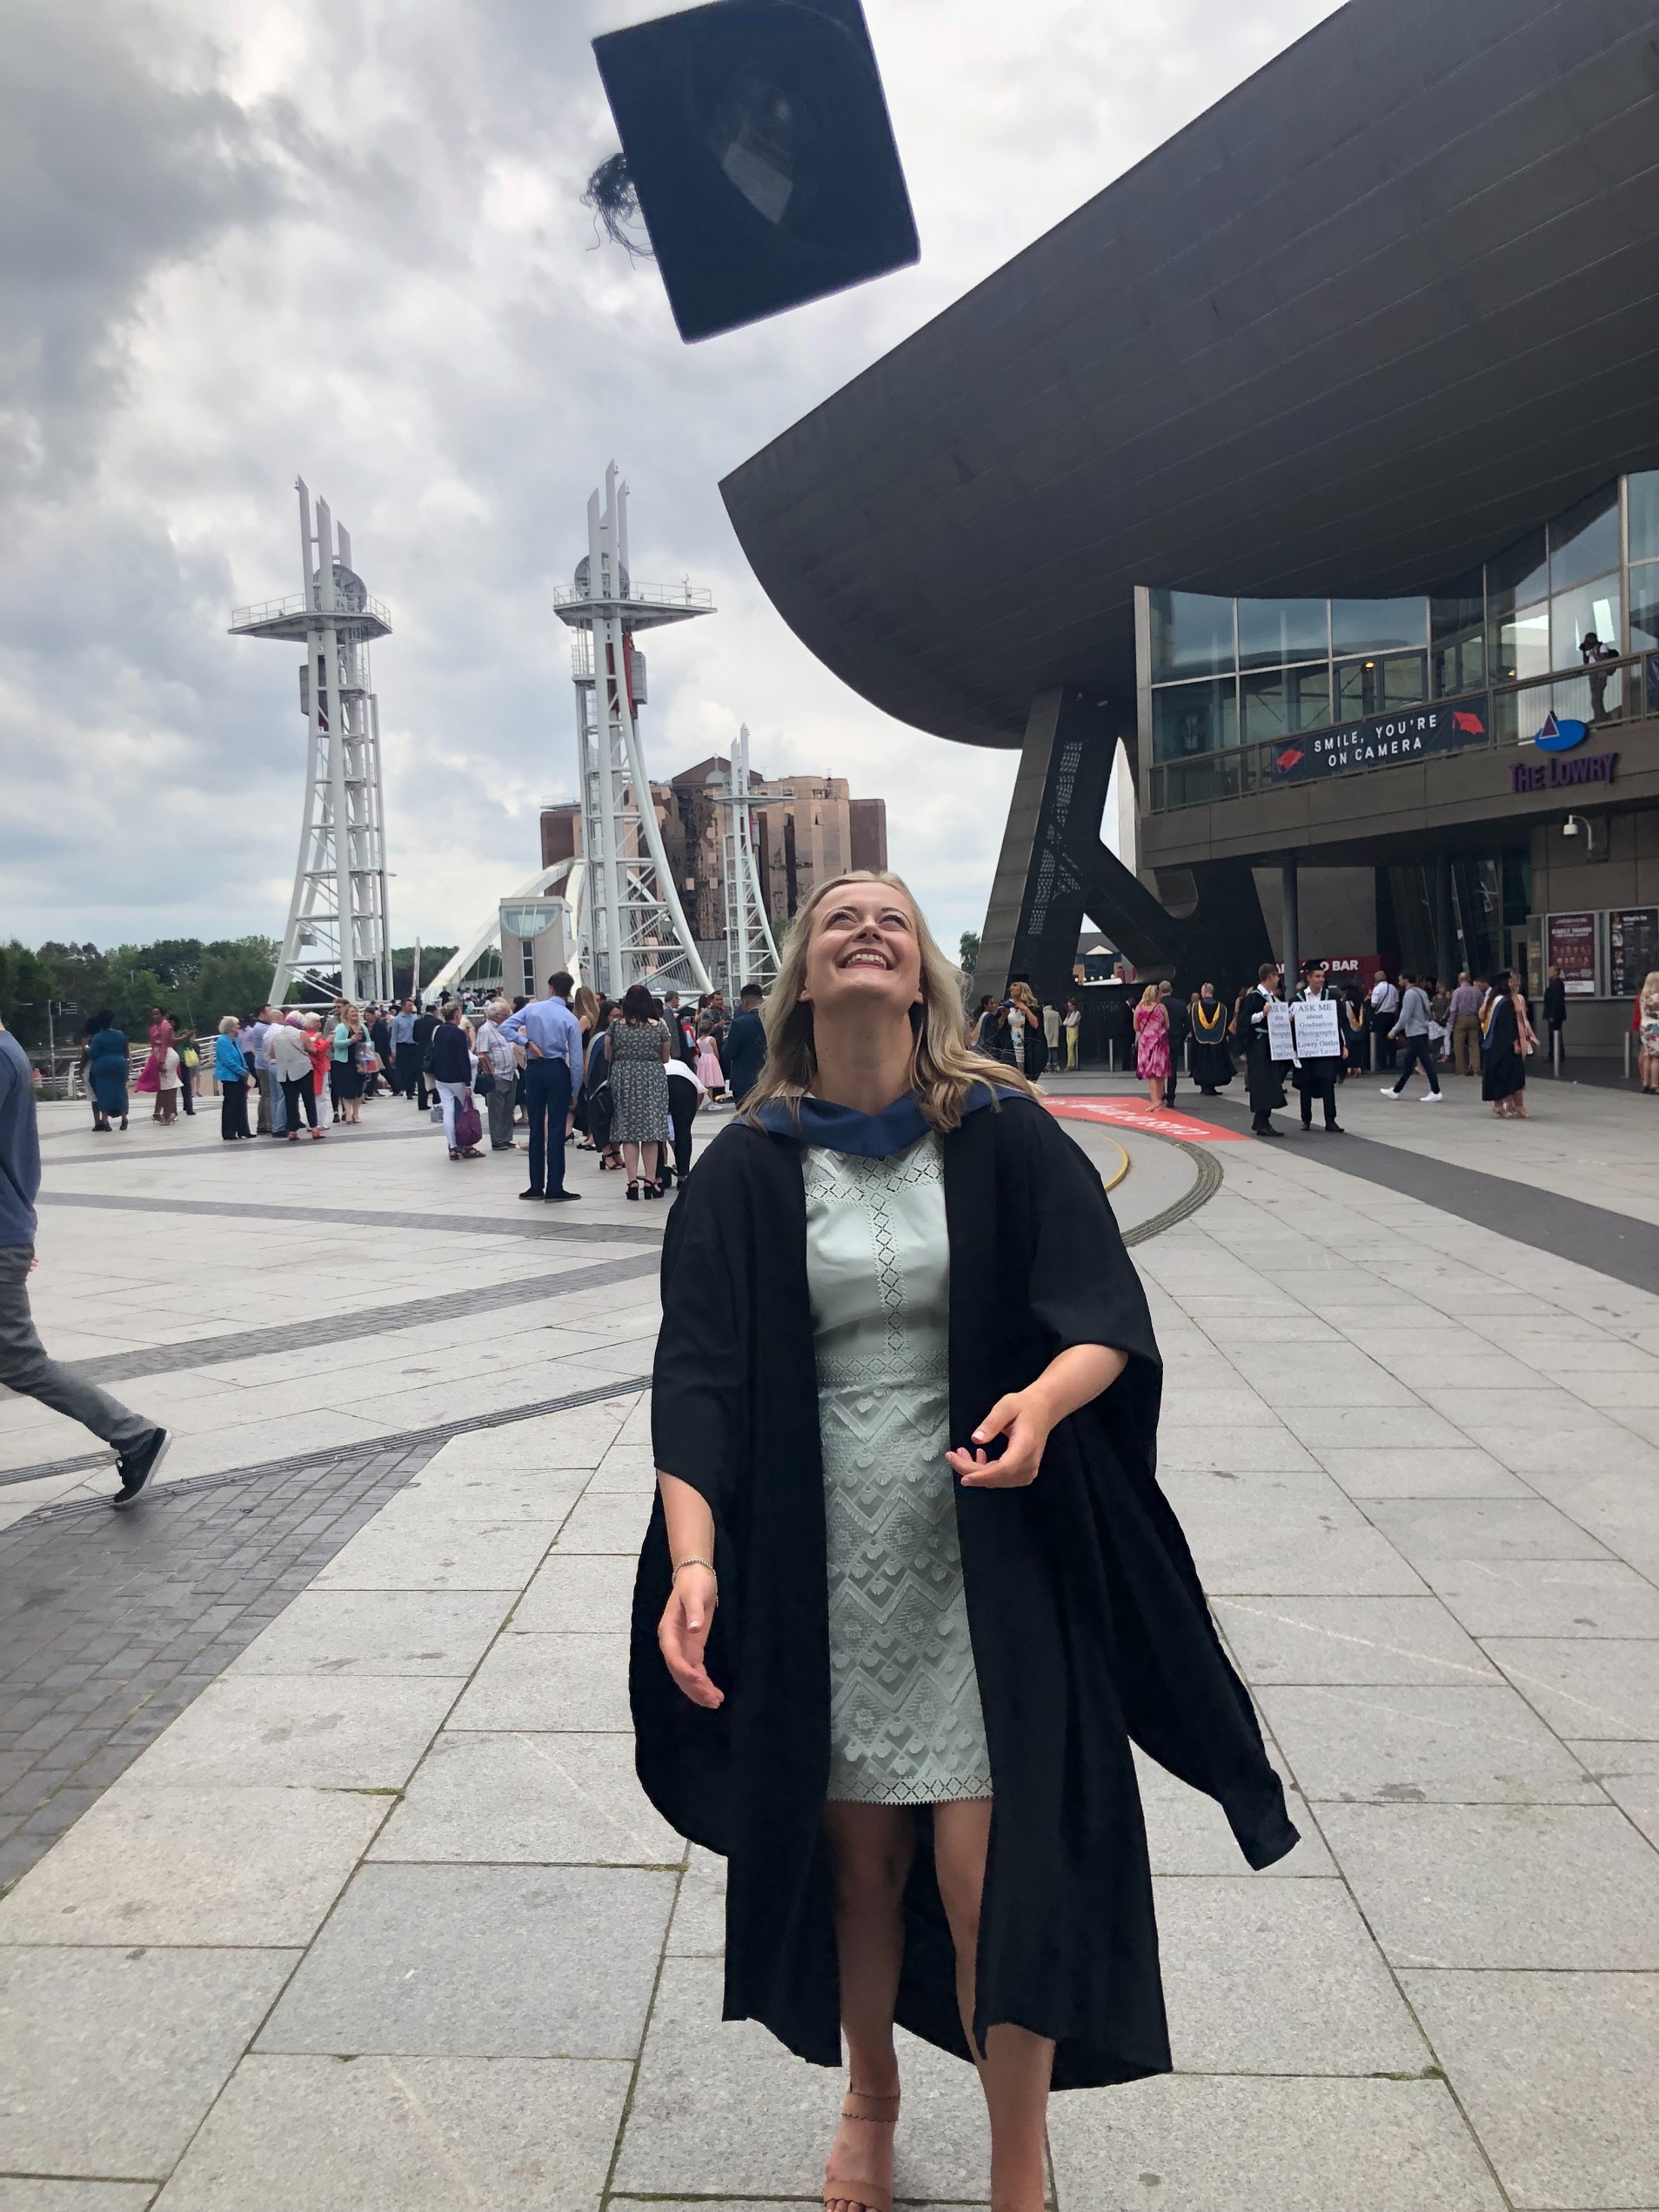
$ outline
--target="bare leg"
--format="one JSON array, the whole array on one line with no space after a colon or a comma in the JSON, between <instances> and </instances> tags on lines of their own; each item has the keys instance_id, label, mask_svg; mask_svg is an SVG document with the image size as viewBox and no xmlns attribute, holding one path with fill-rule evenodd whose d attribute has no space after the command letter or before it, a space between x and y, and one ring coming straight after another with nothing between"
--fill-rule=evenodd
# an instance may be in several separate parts
<instances>
[{"instance_id":1,"label":"bare leg","mask_svg":"<svg viewBox=\"0 0 1659 2212\"><path fill-rule=\"evenodd\" d=\"M642 1179L647 1182L655 1182L658 1175L659 1146L653 1140L642 1144L640 1150Z\"/></svg>"},{"instance_id":2,"label":"bare leg","mask_svg":"<svg viewBox=\"0 0 1659 2212\"><path fill-rule=\"evenodd\" d=\"M1023 2028L1006 2023L993 2026L977 2062L990 2121L992 2138L991 2200L993 2212L1041 2212L1044 2198L1044 2149L1046 2113L1054 2044ZM972 2048L975 1964L992 1806L989 1799L938 1805L933 1808L935 1861L939 1882L956 1951L959 2005Z\"/></svg>"},{"instance_id":3,"label":"bare leg","mask_svg":"<svg viewBox=\"0 0 1659 2212\"><path fill-rule=\"evenodd\" d=\"M639 1144L625 1142L620 1148L625 1166L627 1177L630 1182L637 1181L639 1176L640 1149Z\"/></svg>"},{"instance_id":4,"label":"bare leg","mask_svg":"<svg viewBox=\"0 0 1659 2212\"><path fill-rule=\"evenodd\" d=\"M849 2057L849 2088L866 2095L892 2097L900 2088L893 2040L893 2017L903 1948L902 1895L914 1851L914 1815L905 1808L832 1801L824 1807L823 1828L830 1861L840 1987L841 2017ZM826 2203L844 2208L866 2203L860 2184L868 2184L885 2203L892 2194L893 2126L842 2119L826 2170Z\"/></svg>"}]
</instances>

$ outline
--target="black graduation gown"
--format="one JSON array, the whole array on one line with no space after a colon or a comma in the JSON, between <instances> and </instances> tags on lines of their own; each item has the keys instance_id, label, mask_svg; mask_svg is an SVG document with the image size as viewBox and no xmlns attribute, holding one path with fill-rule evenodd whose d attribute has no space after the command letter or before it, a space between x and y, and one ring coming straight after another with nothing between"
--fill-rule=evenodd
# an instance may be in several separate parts
<instances>
[{"instance_id":1,"label":"black graduation gown","mask_svg":"<svg viewBox=\"0 0 1659 2212\"><path fill-rule=\"evenodd\" d=\"M1333 1099L1336 1084L1343 1079L1344 1064L1341 1053L1335 1055L1302 1058L1291 1079L1302 1097L1304 1115L1308 1112L1314 1099ZM1314 994L1304 986L1297 991L1294 1003L1306 1002L1316 996L1338 1003L1338 1032L1341 1037L1344 1026L1341 994L1328 985L1321 993Z\"/></svg>"},{"instance_id":2,"label":"black graduation gown","mask_svg":"<svg viewBox=\"0 0 1659 2212\"><path fill-rule=\"evenodd\" d=\"M1125 2082L1170 2068L1147 1857L1128 1739L1221 1804L1249 1863L1266 1867L1297 1841L1246 1692L1221 1652L1180 1526L1154 1479L1161 1367L1141 1289L1094 1170L1043 1109L1022 1097L971 1114L942 1140L950 1257L950 1433L961 1442L1000 1393L1028 1384L1066 1346L1095 1342L1125 1348L1130 1364L1112 1390L1054 1429L1036 1483L1020 1491L955 1490L969 1621L993 1778L994 1804L981 1927L976 2033L1011 2022L1056 2041L1055 2088ZM695 1707L674 1688L655 1643L670 1571L659 1501L640 1557L630 1681L640 1781L675 1829L729 1858L725 2016L758 2018L802 2058L840 2063L837 1968L820 1819L828 1777L830 1714L826 1526L806 1261L801 1146L739 1122L699 1159L668 1222L652 1411L656 1464L696 1487L713 1509L720 1595L707 1665L728 1697L717 1713ZM926 1821L906 1899L906 1946L897 2017L915 2034L967 2058Z\"/></svg>"},{"instance_id":3,"label":"black graduation gown","mask_svg":"<svg viewBox=\"0 0 1659 2212\"><path fill-rule=\"evenodd\" d=\"M1247 1093L1253 1113L1261 1114L1285 1106L1287 1100L1282 1081L1288 1064L1274 1060L1270 1051L1267 1021L1257 1023L1252 1019L1268 1002L1265 993L1254 987L1244 993L1236 1018L1239 1038L1248 1039L1246 1068Z\"/></svg>"},{"instance_id":4,"label":"black graduation gown","mask_svg":"<svg viewBox=\"0 0 1659 2212\"><path fill-rule=\"evenodd\" d=\"M1219 998L1207 1004L1201 997L1192 1010L1188 1062L1192 1079L1200 1088L1219 1089L1229 1085L1236 1073L1227 1034L1228 1017L1226 1006Z\"/></svg>"},{"instance_id":5,"label":"black graduation gown","mask_svg":"<svg viewBox=\"0 0 1659 2212\"><path fill-rule=\"evenodd\" d=\"M1515 1050L1519 1033L1513 999L1506 992L1498 998L1489 1015L1482 1051L1482 1093L1483 1100L1495 1103L1523 1089L1526 1082L1526 1058Z\"/></svg>"}]
</instances>

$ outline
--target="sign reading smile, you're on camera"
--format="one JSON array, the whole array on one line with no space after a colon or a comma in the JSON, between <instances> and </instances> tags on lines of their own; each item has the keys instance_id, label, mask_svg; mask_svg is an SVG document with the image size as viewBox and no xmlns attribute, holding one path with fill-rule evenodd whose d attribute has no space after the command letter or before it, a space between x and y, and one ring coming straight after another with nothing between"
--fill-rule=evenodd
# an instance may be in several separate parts
<instances>
[{"instance_id":1,"label":"sign reading smile, you're on camera","mask_svg":"<svg viewBox=\"0 0 1659 2212\"><path fill-rule=\"evenodd\" d=\"M1300 737L1276 745L1272 755L1271 777L1275 783L1402 763L1488 741L1489 719L1487 699L1483 696L1414 708Z\"/></svg>"}]
</instances>

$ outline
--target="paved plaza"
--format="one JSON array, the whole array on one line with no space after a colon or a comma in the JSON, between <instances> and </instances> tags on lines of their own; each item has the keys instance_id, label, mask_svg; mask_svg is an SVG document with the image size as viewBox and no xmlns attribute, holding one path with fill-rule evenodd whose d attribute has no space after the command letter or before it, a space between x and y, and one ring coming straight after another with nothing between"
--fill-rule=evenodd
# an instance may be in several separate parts
<instances>
[{"instance_id":1,"label":"paved plaza","mask_svg":"<svg viewBox=\"0 0 1659 2212\"><path fill-rule=\"evenodd\" d=\"M662 1214L574 1159L579 1207L519 1204L523 1157L457 1166L408 1108L383 1105L325 1145L220 1146L216 1120L94 1139L79 1106L42 1109L46 1174L35 1308L50 1349L177 1433L155 1494L123 1516L89 1437L29 1402L0 1402L0 2212L576 2212L815 2202L840 2083L720 2014L720 1866L659 1822L633 1782L624 1666L632 1567L652 1492L647 1397ZM1614 1090L1535 1082L1531 1125L1495 1125L1464 1083L1435 1111L1382 1100L1374 1079L1341 1098L1351 1137L1249 1143L1237 1102L1218 1102L1194 1146L1067 1122L1108 1177L1147 1284L1167 1367L1161 1469L1289 1787L1302 1845L1268 1875L1250 1875L1209 1802L1143 1767L1176 2069L1168 2079L1055 2099L1049 2135L1058 2212L1659 2211L1659 1107ZM973 2204L984 2194L987 2146L976 2084L957 2062L908 2045L898 2192L911 2205ZM1082 1080L1060 1088L1127 1099L1131 1086Z\"/></svg>"}]
</instances>

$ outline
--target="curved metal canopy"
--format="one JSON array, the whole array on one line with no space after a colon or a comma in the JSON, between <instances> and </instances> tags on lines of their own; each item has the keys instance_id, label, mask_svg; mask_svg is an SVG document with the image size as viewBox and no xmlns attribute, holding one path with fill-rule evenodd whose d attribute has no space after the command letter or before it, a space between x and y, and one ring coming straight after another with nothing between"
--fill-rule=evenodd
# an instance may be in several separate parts
<instances>
[{"instance_id":1,"label":"curved metal canopy","mask_svg":"<svg viewBox=\"0 0 1659 2212\"><path fill-rule=\"evenodd\" d=\"M984 745L1018 745L1034 694L1067 683L1108 702L1115 727L1134 727L1133 585L1264 595L1382 595L1427 589L1465 569L1622 470L1659 465L1659 6L1655 0L1355 0L727 478L721 489L746 554L783 618L821 661L875 705L927 732Z\"/></svg>"}]
</instances>

